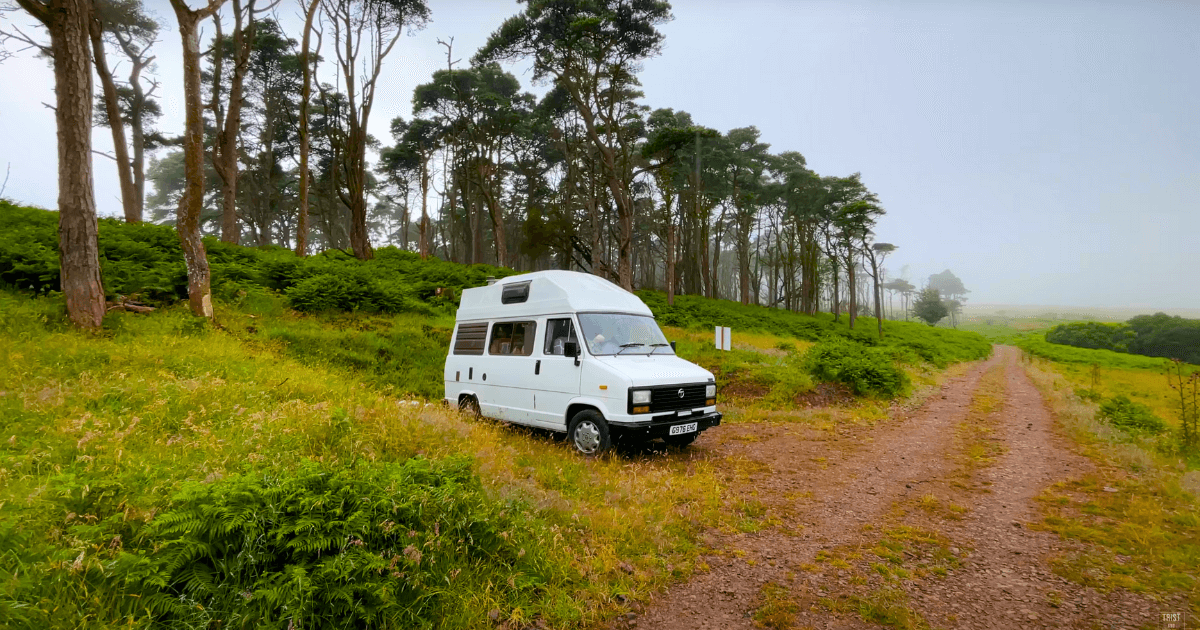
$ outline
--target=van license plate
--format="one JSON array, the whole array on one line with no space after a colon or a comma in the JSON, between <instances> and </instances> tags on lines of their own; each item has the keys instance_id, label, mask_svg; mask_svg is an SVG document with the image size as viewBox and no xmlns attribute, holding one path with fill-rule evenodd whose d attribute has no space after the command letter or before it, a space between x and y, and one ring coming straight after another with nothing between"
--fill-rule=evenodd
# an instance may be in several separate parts
<instances>
[{"instance_id":1,"label":"van license plate","mask_svg":"<svg viewBox=\"0 0 1200 630\"><path fill-rule=\"evenodd\" d=\"M698 430L698 423L694 422L691 423L676 425L670 427L669 431L669 435L677 435L695 432Z\"/></svg>"}]
</instances>

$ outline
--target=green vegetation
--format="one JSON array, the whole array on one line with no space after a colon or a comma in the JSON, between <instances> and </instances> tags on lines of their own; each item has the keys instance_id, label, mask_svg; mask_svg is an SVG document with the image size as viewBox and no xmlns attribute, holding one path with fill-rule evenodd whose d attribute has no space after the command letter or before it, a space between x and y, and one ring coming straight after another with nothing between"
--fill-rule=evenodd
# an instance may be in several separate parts
<instances>
[{"instance_id":1,"label":"green vegetation","mask_svg":"<svg viewBox=\"0 0 1200 630\"><path fill-rule=\"evenodd\" d=\"M381 247L372 261L360 261L337 249L304 259L281 247L239 247L207 239L215 296L258 319L243 332L244 338L277 346L294 358L354 370L364 381L398 394L440 399L442 388L442 367L453 324L452 315L461 288L483 285L487 276L503 277L514 272L484 265L464 266ZM777 405L789 404L813 385L809 377L848 384L857 394L887 397L900 395L908 381L894 363L914 365L924 362L940 367L989 355L991 346L978 335L904 322L885 322L882 341L872 334L874 319L859 317L860 329L852 330L825 314L812 317L782 310L682 295L669 307L662 292L638 292L663 325L704 332L717 324L734 327L737 336L762 332L799 341L829 341L832 345L821 351L822 361L804 363L799 351L772 358L753 351L718 353L701 337L681 345L680 354L730 379L721 385L739 382L753 397L766 396ZM112 295L136 295L149 304L169 304L186 296L186 284L177 235L168 227L103 220L99 229L105 289ZM38 293L56 290L58 281L55 213L6 205L0 207L0 283ZM316 319L296 316L288 308L317 314Z\"/></svg>"},{"instance_id":2,"label":"green vegetation","mask_svg":"<svg viewBox=\"0 0 1200 630\"><path fill-rule=\"evenodd\" d=\"M362 262L340 249L301 259L290 250L278 246L240 247L206 237L214 295L230 301L268 290L287 294L291 308L309 312L335 311L350 312L452 312L462 288L483 285L488 276L502 277L515 272L487 265L466 266L433 259L422 261L417 254L390 247L375 249L376 258ZM136 295L150 304L165 304L186 298L187 281L179 239L173 228L161 225L124 223L113 219L101 219L99 236L102 276L107 297ZM0 200L0 284L38 294L59 290L59 263L57 249L57 212L15 206Z\"/></svg>"},{"instance_id":3,"label":"green vegetation","mask_svg":"<svg viewBox=\"0 0 1200 630\"><path fill-rule=\"evenodd\" d=\"M883 349L869 348L844 340L821 342L806 353L806 369L819 380L842 383L849 386L856 395L866 395L890 398L901 394L908 387L908 376L894 365L892 356Z\"/></svg>"},{"instance_id":4,"label":"green vegetation","mask_svg":"<svg viewBox=\"0 0 1200 630\"><path fill-rule=\"evenodd\" d=\"M775 630L786 630L792 628L795 623L795 618L800 609L800 605L791 598L790 589L786 586L767 581L761 588L759 596L759 605L753 613L753 621L757 627Z\"/></svg>"},{"instance_id":5,"label":"green vegetation","mask_svg":"<svg viewBox=\"0 0 1200 630\"><path fill-rule=\"evenodd\" d=\"M1165 432L1168 428L1162 419L1156 416L1150 408L1145 405L1132 401L1124 395L1118 395L1101 403L1096 417L1126 431L1138 431L1158 434Z\"/></svg>"},{"instance_id":6,"label":"green vegetation","mask_svg":"<svg viewBox=\"0 0 1200 630\"><path fill-rule=\"evenodd\" d=\"M714 325L730 326L736 336L742 332L761 332L808 341L849 340L862 346L885 348L904 361L912 363L926 362L942 368L952 363L984 358L990 355L991 345L978 334L950 329L933 328L913 322L885 321L883 340L874 335L876 319L865 317L857 318L859 327L851 331L845 321L834 323L833 316L823 313L809 316L779 309L773 309L723 300L714 300L693 296L676 296L674 306L667 306L665 294L655 291L639 291L638 295L651 309L660 323L667 326L710 331Z\"/></svg>"},{"instance_id":7,"label":"green vegetation","mask_svg":"<svg viewBox=\"0 0 1200 630\"><path fill-rule=\"evenodd\" d=\"M746 467L741 460L708 459L695 450L585 461L546 436L395 400L382 369L374 376L331 357L308 361L262 329L296 324L315 337L326 327L335 341L358 316L323 319L292 314L259 316L218 303L218 330L176 304L147 316L113 311L98 332L79 331L64 321L61 297L31 298L0 290L0 356L9 368L0 374L0 590L0 626L18 628L180 627L190 622L244 619L256 626L470 628L495 610L497 623L568 625L587 623L628 610L617 596L638 597L692 572L700 530L740 523L741 513L724 507L724 487ZM355 608L310 596L316 588L334 596L390 577L393 590ZM415 316L368 317L398 329ZM314 522L284 508L284 498L306 507ZM386 560L386 575L372 574Z\"/></svg>"},{"instance_id":8,"label":"green vegetation","mask_svg":"<svg viewBox=\"0 0 1200 630\"><path fill-rule=\"evenodd\" d=\"M1154 315L1141 315L1121 324L1107 324L1092 322L1061 324L1048 331L1045 336L1046 342L1084 348L1104 349L1148 356L1176 359L1191 363L1200 363L1200 320L1191 320L1159 313Z\"/></svg>"},{"instance_id":9,"label":"green vegetation","mask_svg":"<svg viewBox=\"0 0 1200 630\"><path fill-rule=\"evenodd\" d=\"M1042 335L1032 334L1016 340L1015 344L1025 352L1038 357L1058 362L1089 365L1096 364L1108 368L1161 371L1170 363L1168 359L1116 352L1112 350L1079 348L1047 342Z\"/></svg>"},{"instance_id":10,"label":"green vegetation","mask_svg":"<svg viewBox=\"0 0 1200 630\"><path fill-rule=\"evenodd\" d=\"M950 311L946 305L942 300L941 296L937 289L930 287L921 292L916 300L913 304L913 312L916 317L924 321L930 326L932 326L949 315Z\"/></svg>"},{"instance_id":11,"label":"green vegetation","mask_svg":"<svg viewBox=\"0 0 1200 630\"><path fill-rule=\"evenodd\" d=\"M112 311L97 331L82 331L66 323L58 283L53 213L5 206L0 212L0 282L23 291L0 290L0 355L12 369L0 374L0 508L0 624L9 627L166 627L248 624L257 626L470 627L493 612L496 623L569 625L593 622L624 610L625 602L691 573L702 529L759 527L762 513L726 500L724 487L749 464L688 451L584 460L546 437L397 398L438 399L457 290L512 272L484 266L463 267L383 247L366 263L337 250L302 260L281 247L246 248L210 241L218 307L215 325L190 315L179 301L186 287L175 234L163 226L101 222L104 279L111 295L135 296L159 309L148 315ZM818 378L841 382L863 394L885 398L903 393L910 366L943 365L987 356L990 346L976 334L887 321L883 341L824 317L684 296L667 308L663 294L644 291L643 296L679 342L680 355L715 369L724 387L742 385L764 407L790 407ZM712 347L710 326L735 325L737 350L721 353Z\"/></svg>"},{"instance_id":12,"label":"green vegetation","mask_svg":"<svg viewBox=\"0 0 1200 630\"><path fill-rule=\"evenodd\" d=\"M521 580L511 586L518 600L530 601L538 588L556 577L536 531L542 524L525 512L489 498L466 458L455 456L436 463L420 457L401 462L328 466L309 461L286 473L250 473L211 483L188 481L171 501L172 508L158 516L131 539L113 565L112 578L124 582L125 598L113 602L133 618L142 612L171 627L208 627L236 623L262 627L294 625L305 627L420 627L438 616L469 616L462 599L443 587L450 584L458 592L483 591L498 569ZM116 497L100 490L100 501ZM92 576L103 583L104 574Z\"/></svg>"},{"instance_id":13,"label":"green vegetation","mask_svg":"<svg viewBox=\"0 0 1200 630\"><path fill-rule=\"evenodd\" d=\"M1184 459L1178 452L1163 452L1156 441L1132 439L1126 430L1114 431L1114 424L1102 418L1095 407L1079 397L1056 370L1066 366L1036 360L1026 368L1068 434L1081 444L1086 454L1102 465L1096 471L1056 484L1042 493L1043 528L1087 545L1060 555L1054 562L1055 571L1070 580L1100 589L1121 588L1163 595L1180 594L1187 598L1192 615L1200 613L1200 520L1196 501L1200 496L1200 478L1194 468L1200 468L1200 458ZM1110 380L1105 372L1101 381Z\"/></svg>"},{"instance_id":14,"label":"green vegetation","mask_svg":"<svg viewBox=\"0 0 1200 630\"><path fill-rule=\"evenodd\" d=\"M1045 333L1045 340L1050 343L1074 346L1079 348L1104 349L1119 352L1128 352L1129 345L1136 335L1127 325L1119 323L1083 322L1072 322L1074 323L1059 324Z\"/></svg>"}]
</instances>

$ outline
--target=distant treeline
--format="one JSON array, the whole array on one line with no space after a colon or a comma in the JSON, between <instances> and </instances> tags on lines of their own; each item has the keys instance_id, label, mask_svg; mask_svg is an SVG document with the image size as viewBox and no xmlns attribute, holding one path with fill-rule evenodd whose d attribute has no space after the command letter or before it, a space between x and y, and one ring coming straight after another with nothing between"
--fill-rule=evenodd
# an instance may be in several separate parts
<instances>
[{"instance_id":1,"label":"distant treeline","mask_svg":"<svg viewBox=\"0 0 1200 630\"><path fill-rule=\"evenodd\" d=\"M1045 334L1047 342L1084 348L1103 349L1146 356L1176 359L1195 364L1200 364L1200 321L1159 313L1135 317L1124 323L1079 322L1057 325Z\"/></svg>"}]
</instances>

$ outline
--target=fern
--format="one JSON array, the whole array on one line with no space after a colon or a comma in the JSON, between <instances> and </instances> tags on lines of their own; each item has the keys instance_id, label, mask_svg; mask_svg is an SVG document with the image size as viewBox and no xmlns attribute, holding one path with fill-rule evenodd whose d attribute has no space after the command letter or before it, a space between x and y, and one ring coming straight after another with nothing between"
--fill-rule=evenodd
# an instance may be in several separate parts
<instances>
[{"instance_id":1,"label":"fern","mask_svg":"<svg viewBox=\"0 0 1200 630\"><path fill-rule=\"evenodd\" d=\"M162 628L216 624L225 627L425 627L458 602L447 587L451 571L501 572L507 589L532 590L546 583L547 563L537 554L520 551L538 548L535 532L515 521L522 512L488 498L466 459L453 458L437 464L418 457L402 463L364 465L334 471L310 462L291 474L242 476L211 484L192 484L179 491L170 509L156 518L115 564L111 576L138 597L130 612L151 616Z\"/></svg>"}]
</instances>

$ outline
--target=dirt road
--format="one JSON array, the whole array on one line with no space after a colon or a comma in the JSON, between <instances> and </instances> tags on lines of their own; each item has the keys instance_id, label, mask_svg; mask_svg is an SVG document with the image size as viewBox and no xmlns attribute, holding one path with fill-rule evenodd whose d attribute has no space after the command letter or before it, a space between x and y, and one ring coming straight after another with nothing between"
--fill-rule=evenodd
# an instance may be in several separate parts
<instances>
[{"instance_id":1,"label":"dirt road","mask_svg":"<svg viewBox=\"0 0 1200 630\"><path fill-rule=\"evenodd\" d=\"M1022 369L1018 350L1000 345L992 358L944 384L918 410L895 412L892 420L870 428L819 430L803 424L729 425L707 446L721 453L754 457L771 470L738 491L763 503L776 524L754 533L712 533L706 543L717 552L706 559L710 569L660 595L640 616L615 624L660 629L775 627L785 623L814 628L878 627L863 618L895 626L923 621L939 628L1017 628L1022 627L1113 628L1157 627L1159 605L1146 597L1117 590L1106 594L1068 582L1051 572L1050 561L1072 549L1054 534L1029 528L1039 519L1035 498L1048 484L1088 471L1090 461L1071 452L1066 441L1055 433L1052 416Z\"/></svg>"}]
</instances>

